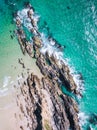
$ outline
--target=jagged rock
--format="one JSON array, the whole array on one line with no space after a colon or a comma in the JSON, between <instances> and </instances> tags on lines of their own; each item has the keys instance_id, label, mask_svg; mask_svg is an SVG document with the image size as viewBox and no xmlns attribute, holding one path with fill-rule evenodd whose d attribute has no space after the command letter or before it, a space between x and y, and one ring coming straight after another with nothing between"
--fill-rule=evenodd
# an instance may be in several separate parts
<instances>
[{"instance_id":1,"label":"jagged rock","mask_svg":"<svg viewBox=\"0 0 97 130\"><path fill-rule=\"evenodd\" d=\"M34 45L38 47L39 48L43 47L42 46L42 42L40 38L38 37L40 36L34 36L33 39Z\"/></svg>"},{"instance_id":2,"label":"jagged rock","mask_svg":"<svg viewBox=\"0 0 97 130\"><path fill-rule=\"evenodd\" d=\"M78 117L77 112L78 114L78 109L77 105L74 100L70 97L64 95L60 95L60 96L63 101L64 105L66 109L66 112L70 122L70 126L72 130L80 130L79 121L78 122Z\"/></svg>"},{"instance_id":3,"label":"jagged rock","mask_svg":"<svg viewBox=\"0 0 97 130\"><path fill-rule=\"evenodd\" d=\"M22 36L23 34L24 36L24 31L22 29L18 29L17 31L18 35Z\"/></svg>"},{"instance_id":4,"label":"jagged rock","mask_svg":"<svg viewBox=\"0 0 97 130\"><path fill-rule=\"evenodd\" d=\"M38 129L43 130L49 130L46 128L49 128L51 130L70 130L68 129L76 130L80 130L79 124L78 121L78 115L77 117L78 110L76 102L70 97L67 96L62 94L62 93L56 80L51 80L51 79L47 77L43 77L41 81L36 75L30 74L25 82L27 82L27 84L24 83L20 88L21 88L21 94L23 97L25 101L25 105L24 107L22 102L18 103L21 111L27 119L30 119L27 121L27 125L29 128L29 130L34 130ZM19 95L17 102L21 101L19 99L20 96ZM28 125L29 124L31 125Z\"/></svg>"},{"instance_id":5,"label":"jagged rock","mask_svg":"<svg viewBox=\"0 0 97 130\"><path fill-rule=\"evenodd\" d=\"M31 43L27 42L26 45L26 50L29 55L33 58L34 57L33 46L32 47Z\"/></svg>"},{"instance_id":6,"label":"jagged rock","mask_svg":"<svg viewBox=\"0 0 97 130\"><path fill-rule=\"evenodd\" d=\"M32 19L31 18L31 23L33 27L36 27L36 22Z\"/></svg>"},{"instance_id":7,"label":"jagged rock","mask_svg":"<svg viewBox=\"0 0 97 130\"><path fill-rule=\"evenodd\" d=\"M68 88L70 91L74 91L77 87L71 74L70 75L70 71L68 67L69 66L67 66L63 63L62 65L62 69L60 71L60 77L64 78L63 79L63 83L64 81L65 86L68 86Z\"/></svg>"},{"instance_id":8,"label":"jagged rock","mask_svg":"<svg viewBox=\"0 0 97 130\"><path fill-rule=\"evenodd\" d=\"M30 9L29 10L27 14L27 16L30 18L32 26L32 30L31 28L30 30L33 35L33 46L27 41L26 36L23 30L20 26L21 25L20 21L17 21L17 27L18 25L17 34L18 40L24 55L26 51L29 55L29 56L33 57L33 49L34 51L34 56L36 59L36 63L44 77L40 80L37 75L29 74L29 75L22 85L22 87L19 83L21 90L21 95L24 102L25 103L21 102L20 95L17 101L17 103L21 110L21 112L27 120L26 123L27 128L29 128L29 130L70 130L68 129L75 130L80 130L80 128L78 118L78 114L77 116L78 110L77 103L70 97L63 94L60 89L59 82L72 92L78 93L76 91L77 87L75 83L71 74L68 66L66 66L64 62L57 59L58 58L53 55L54 54L50 55L47 53L43 55L40 50L43 45L43 40L42 42L41 34L39 33L36 25L37 23L34 18L30 16L34 13L32 12L31 11L31 6L28 2L25 7ZM26 130L23 126L20 128Z\"/></svg>"},{"instance_id":9,"label":"jagged rock","mask_svg":"<svg viewBox=\"0 0 97 130\"><path fill-rule=\"evenodd\" d=\"M25 36L25 34L23 30L22 29L18 29L17 32L18 39L21 49L24 55L26 52L29 54L30 57L31 55L32 59L34 55L33 48L33 47L30 42L28 42Z\"/></svg>"},{"instance_id":10,"label":"jagged rock","mask_svg":"<svg viewBox=\"0 0 97 130\"><path fill-rule=\"evenodd\" d=\"M20 27L21 25L21 21L18 19L16 19L16 23L17 27Z\"/></svg>"},{"instance_id":11,"label":"jagged rock","mask_svg":"<svg viewBox=\"0 0 97 130\"><path fill-rule=\"evenodd\" d=\"M69 66L64 65L66 64L62 62L61 67L59 63L58 65L58 60L53 56L50 57L47 53L44 57L41 53L41 55L38 56L40 57L38 57L36 62L42 73L43 74L48 76L53 79L53 78L60 79L60 80L62 83L68 90L76 92L73 90L76 90L77 87L75 83L71 74L70 75L70 71L68 67ZM49 64L47 63L48 61L49 63Z\"/></svg>"},{"instance_id":12,"label":"jagged rock","mask_svg":"<svg viewBox=\"0 0 97 130\"><path fill-rule=\"evenodd\" d=\"M31 20L33 13L34 15L34 12L31 8L27 13L28 13L28 16Z\"/></svg>"}]
</instances>

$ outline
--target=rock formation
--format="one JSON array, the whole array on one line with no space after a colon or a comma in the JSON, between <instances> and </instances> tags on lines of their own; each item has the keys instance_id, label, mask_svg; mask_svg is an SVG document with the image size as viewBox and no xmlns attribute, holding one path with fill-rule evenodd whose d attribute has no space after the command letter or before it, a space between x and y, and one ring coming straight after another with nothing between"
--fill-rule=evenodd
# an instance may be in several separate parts
<instances>
[{"instance_id":1,"label":"rock formation","mask_svg":"<svg viewBox=\"0 0 97 130\"><path fill-rule=\"evenodd\" d=\"M80 128L78 118L78 110L77 103L70 97L66 95L61 92L60 85L64 85L69 91L73 93L77 93L76 89L77 87L70 72L69 67L61 60L56 58L53 54L51 56L47 51L44 55L41 51L41 49L44 45L41 35L38 30L37 24L37 20L33 17L34 12L32 9L30 4L28 4L28 7L26 4L26 10L25 14L27 19L26 20L30 21L30 27L28 28L31 33L32 33L33 37L33 45L29 43L29 42L26 37L26 35L23 29L22 24L23 19L17 13L15 21L17 26L16 34L23 53L23 54L27 53L32 57L36 58L36 63L44 77L41 79L38 78L38 75L29 74L28 78L26 79L22 85L20 85L21 93L21 94L17 99L17 103L20 108L23 118L26 118L26 129L22 124L20 127L21 130L72 130L80 130ZM21 96L24 102L25 103L21 102L21 101ZM22 64L20 60L20 64Z\"/></svg>"},{"instance_id":2,"label":"rock formation","mask_svg":"<svg viewBox=\"0 0 97 130\"><path fill-rule=\"evenodd\" d=\"M21 113L25 116L22 118L26 118L27 120L26 124L25 124L28 130L70 130L68 129L76 130L80 130L79 124L78 121L78 117L77 112L78 114L78 108L76 102L70 97L63 94L59 88L60 87L56 81L57 80L52 80L47 77L44 77L40 80L36 75L30 74L28 77L21 86L21 93L19 97L18 95L17 101L21 111ZM24 101L24 104L21 99L20 101L22 95L22 97ZM25 126L21 126L22 129L25 130L23 127ZM20 117L22 116L20 115L19 115Z\"/></svg>"}]
</instances>

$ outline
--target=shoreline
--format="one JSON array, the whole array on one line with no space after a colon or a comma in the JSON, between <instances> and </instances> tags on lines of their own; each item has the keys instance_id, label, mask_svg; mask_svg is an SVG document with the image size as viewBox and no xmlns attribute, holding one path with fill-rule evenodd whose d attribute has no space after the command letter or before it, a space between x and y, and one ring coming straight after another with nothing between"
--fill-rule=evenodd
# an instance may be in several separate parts
<instances>
[{"instance_id":1,"label":"shoreline","mask_svg":"<svg viewBox=\"0 0 97 130\"><path fill-rule=\"evenodd\" d=\"M23 66L19 63L18 62L19 59L17 59L17 65L14 66L17 66L18 64L18 67L16 67L15 71L19 71L18 75L16 77L10 77L10 78L6 84L8 88L9 89L2 88L2 92L0 98L0 121L1 125L0 126L0 130L19 130L20 128L20 118L15 116L17 114L18 116L21 112L20 109L17 105L17 96L20 92L20 84L22 84L27 78L30 73L33 72L33 74L37 74L38 72L38 77L40 78L42 77L42 73L41 75L39 68L36 65L36 59L31 59L28 55L27 53L25 56L22 56L22 61L25 67L23 69ZM13 69L12 69L13 71L15 70ZM13 75L14 76L14 72ZM26 128L24 129L26 130Z\"/></svg>"},{"instance_id":2,"label":"shoreline","mask_svg":"<svg viewBox=\"0 0 97 130\"><path fill-rule=\"evenodd\" d=\"M64 85L71 93L82 96L77 90L77 86L71 74L70 69L64 62L60 57L61 56L61 52L57 53L56 51L54 54L49 52L47 49L43 54L41 49L45 49L47 48L43 48L46 46L44 42L46 42L43 38L42 40L42 35L39 31L38 33L38 28L37 23L39 19L37 16L33 16L35 12L34 11L32 6L28 3L27 3L26 7L22 10L16 13L15 16L15 20L17 28L16 33L20 46L21 50L24 55L27 54L29 58L34 58L34 65L33 70L31 70L25 78L22 78L25 80L20 79L20 82L18 82L18 88L16 84L16 89L20 89L20 93L17 94L17 105L19 109L19 113L18 111L16 115L19 120L18 125L18 126L20 130L31 130L31 129L35 130L39 128L41 129L48 130L52 129L55 130L66 130L70 128L71 129L80 130L79 120L78 115L79 112L77 103L70 97L66 95L61 92L60 85ZM34 35L31 42L26 39L26 35L23 29L22 23L25 27L25 23L23 23L23 20L28 20L28 25L26 25L27 29ZM51 49L55 48L55 46L53 47L55 41L50 41L50 39L48 39L49 44L48 45ZM21 66L25 68L25 63L20 59L19 58L19 62ZM35 68L39 68L38 71L34 71L38 69ZM41 73L38 73L40 69ZM72 115L72 120L71 118ZM25 123L22 122L24 121Z\"/></svg>"},{"instance_id":3,"label":"shoreline","mask_svg":"<svg viewBox=\"0 0 97 130\"><path fill-rule=\"evenodd\" d=\"M22 10L20 11L15 14L16 19L15 20L17 28L16 34L19 42L20 44L21 49L24 55L26 54L24 53L28 53L29 56L33 58L36 58L36 64L39 68L41 72L44 76L45 78L47 77L49 82L49 79L52 79L52 83L53 81L60 86L61 84L63 85L71 92L77 95L83 96L77 90L77 86L74 80L72 75L71 74L69 67L66 65L65 64L63 59L61 58L60 60L59 57L61 56L61 52L57 53L50 53L48 49L48 45L52 50L54 45L56 44L54 40L50 39L48 39L48 41L42 38L42 34L38 31L38 28L37 23L39 18L38 17L34 15L34 11L32 6L28 3L26 7ZM78 110L77 105L72 104L75 106L72 106L77 108L73 111L77 111L75 115L77 116L72 118L76 118L76 121L72 120L72 121L75 125L72 124L70 120L69 119L70 126L68 125L67 124L66 128L64 126L60 126L61 129L67 129L68 126L68 128L70 127L73 129L80 129L78 122L76 122L78 119L78 115L76 115L78 112ZM26 39L26 35L22 27L22 24L30 31L33 36L32 39L31 43ZM41 128L42 127L45 127L45 125L41 126L39 122L38 121L37 128L39 124ZM24 20L28 21L28 24L25 24ZM41 110L42 109L43 111L43 109L40 103ZM41 115L43 119L46 117ZM58 92L58 88L60 91L60 87L58 87L57 90ZM42 49L45 52L43 53L42 54ZM55 120L53 118L54 122L55 124ZM60 49L58 48L57 48L58 50ZM67 116L63 117L66 118L66 117ZM43 120L41 121L45 122ZM58 127L54 128L57 129L57 128ZM34 55L33 53L34 50ZM30 85L29 83L28 86ZM39 91L41 90L36 90ZM69 112L71 113L70 110ZM51 126L54 127L56 126ZM48 43L49 41L49 45ZM46 45L46 49L45 47ZM38 96L40 96L39 94ZM61 116L60 118L62 118ZM49 127L51 127L50 125ZM36 82L35 83L36 85ZM25 84L26 86L26 83ZM42 101L42 98L41 99ZM64 128L61 128L62 127Z\"/></svg>"},{"instance_id":4,"label":"shoreline","mask_svg":"<svg viewBox=\"0 0 97 130\"><path fill-rule=\"evenodd\" d=\"M1 114L0 118L0 122L1 124L0 126L0 130L20 130L20 117L19 119L18 115L21 114L20 108L17 105L17 96L20 92L20 86L27 78L30 73L33 72L33 74L37 74L37 72L40 79L42 77L42 73L41 75L39 68L36 65L36 61L34 58L29 64L29 60L31 60L31 58L30 57L26 55L26 56L25 60L23 57L23 62L25 66L24 70L23 68L22 70L22 65L18 63L18 65L21 69L20 73L17 77L15 81L11 84L10 83L12 79L10 81L8 84L6 84L8 88L8 90L6 90L6 95L5 92L3 88L2 92L3 90L2 96L0 96L0 116ZM27 59L28 61L26 64ZM29 69L26 68L30 67L29 68ZM22 122L24 125L23 121ZM17 118L16 116L17 114ZM26 130L26 126L25 129Z\"/></svg>"}]
</instances>

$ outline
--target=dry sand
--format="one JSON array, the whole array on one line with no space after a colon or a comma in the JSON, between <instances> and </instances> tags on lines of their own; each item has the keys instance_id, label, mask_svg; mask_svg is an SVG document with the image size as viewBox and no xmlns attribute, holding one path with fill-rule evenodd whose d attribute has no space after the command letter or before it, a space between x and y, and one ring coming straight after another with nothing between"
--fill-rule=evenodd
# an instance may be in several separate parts
<instances>
[{"instance_id":1,"label":"dry sand","mask_svg":"<svg viewBox=\"0 0 97 130\"><path fill-rule=\"evenodd\" d=\"M18 113L19 110L16 104L15 100L15 96L10 92L10 93L4 96L0 97L0 130L19 130L18 127L18 125L15 117L15 113Z\"/></svg>"},{"instance_id":2,"label":"dry sand","mask_svg":"<svg viewBox=\"0 0 97 130\"><path fill-rule=\"evenodd\" d=\"M0 96L0 130L21 130L20 127L20 119L16 116L20 114L20 110L17 106L16 101L16 92L17 94L16 90L11 89L9 89L9 92L5 95ZM16 71L20 72L17 74L21 77L22 77L21 74L22 72L25 80L26 76L27 78L28 71L29 73L33 72L34 74L38 75L39 79L40 78L42 77L42 73L41 75L39 68L36 66L36 62L34 58L33 60L27 55L21 58L23 58L23 63L24 61L25 68L22 68L21 64L17 63L19 64L17 65L15 71ZM16 85L16 89L18 89L19 92L19 88L18 85ZM20 79L20 83L21 82L24 80ZM12 75L14 76L14 72L12 72ZM14 78L12 80L15 78L17 77L12 77ZM10 86L6 86L8 87L10 88ZM22 121L23 123L23 118Z\"/></svg>"}]
</instances>

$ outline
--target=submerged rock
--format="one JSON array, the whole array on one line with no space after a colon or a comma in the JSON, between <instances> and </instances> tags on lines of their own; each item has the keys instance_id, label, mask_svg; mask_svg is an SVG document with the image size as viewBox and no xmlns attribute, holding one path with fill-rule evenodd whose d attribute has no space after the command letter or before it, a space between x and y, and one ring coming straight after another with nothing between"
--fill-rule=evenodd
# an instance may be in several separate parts
<instances>
[{"instance_id":1,"label":"submerged rock","mask_svg":"<svg viewBox=\"0 0 97 130\"><path fill-rule=\"evenodd\" d=\"M24 2L24 6L27 8L31 8L32 7L30 3L31 2Z\"/></svg>"},{"instance_id":2,"label":"submerged rock","mask_svg":"<svg viewBox=\"0 0 97 130\"><path fill-rule=\"evenodd\" d=\"M40 55L38 56L40 57L38 57L36 62L38 66L43 74L48 76L53 79L54 78L59 79L62 83L69 91L74 91L72 92L76 91L77 86L76 85L71 74L70 75L70 71L68 67L69 66L64 65L66 64L62 62L60 67L59 63L58 65L59 60L52 56L50 57L47 53L45 56L42 54ZM48 59L51 64L49 65L48 65L47 61ZM42 55L42 59L41 57Z\"/></svg>"},{"instance_id":3,"label":"submerged rock","mask_svg":"<svg viewBox=\"0 0 97 130\"><path fill-rule=\"evenodd\" d=\"M16 21L16 24L18 28L16 32L20 46L22 50L23 54L27 53L32 57L36 58L36 63L44 77L41 79L38 78L38 73L37 75L29 74L28 78L25 80L23 84L19 84L21 89L21 98L23 99L23 103L19 97L17 101L18 103L19 108L20 106L21 113L23 113L23 118L27 119L26 120L26 123L27 129L22 126L21 129L27 130L70 130L68 129L75 130L80 130L79 122L78 117L78 110L77 103L70 97L62 93L59 85L59 81L63 85L70 91L74 93L78 93L76 91L77 86L74 81L73 76L71 75L69 67L65 64L62 60L58 59L56 55L50 54L47 50L44 54L41 52L41 48L45 45L44 44L41 34L38 30L37 25L35 20L32 16L34 12L32 12L30 3L26 3L26 8L28 8L28 11L26 17L29 17L31 22L30 24L32 28L30 28L30 32L32 33L33 39L33 44L32 46L28 40L27 41L26 35L23 29L23 25L22 25L20 20ZM23 64L19 59L19 63L23 65ZM60 44L59 47L60 49Z\"/></svg>"},{"instance_id":4,"label":"submerged rock","mask_svg":"<svg viewBox=\"0 0 97 130\"><path fill-rule=\"evenodd\" d=\"M94 114L94 113L90 115L89 122L94 125L97 125L97 114Z\"/></svg>"}]
</instances>

